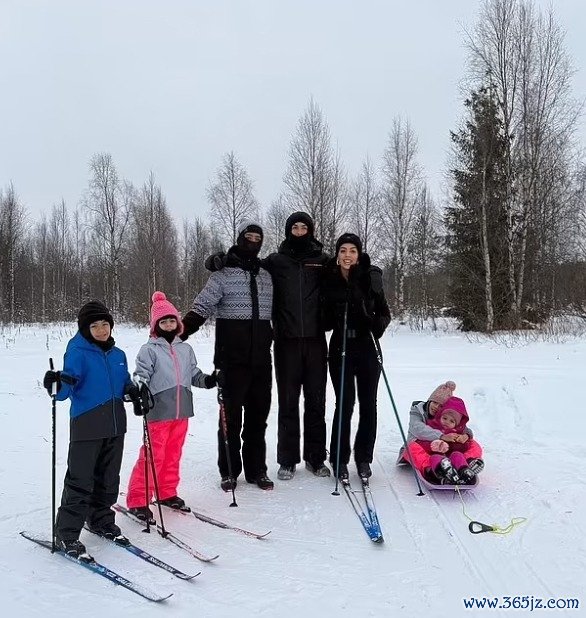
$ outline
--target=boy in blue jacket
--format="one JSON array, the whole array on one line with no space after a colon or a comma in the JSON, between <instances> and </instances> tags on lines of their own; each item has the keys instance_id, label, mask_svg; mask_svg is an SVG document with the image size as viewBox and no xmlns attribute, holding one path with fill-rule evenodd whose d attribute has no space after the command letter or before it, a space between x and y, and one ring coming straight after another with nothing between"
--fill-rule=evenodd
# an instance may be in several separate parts
<instances>
[{"instance_id":1,"label":"boy in blue jacket","mask_svg":"<svg viewBox=\"0 0 586 618\"><path fill-rule=\"evenodd\" d=\"M127 543L115 521L115 515L111 507L118 499L119 479L126 428L126 415L123 403L125 393L132 400L138 399L138 393L129 376L126 355L116 346L111 334L114 322L108 308L100 301L90 301L81 308L78 315L79 332L69 341L64 357L63 371L47 371L42 383L50 395L56 383L56 399L60 401L70 398L70 438L67 469L61 503L56 520L56 544L59 549L77 558L88 558L85 547L78 539L85 521L91 530L120 544Z\"/></svg>"}]
</instances>

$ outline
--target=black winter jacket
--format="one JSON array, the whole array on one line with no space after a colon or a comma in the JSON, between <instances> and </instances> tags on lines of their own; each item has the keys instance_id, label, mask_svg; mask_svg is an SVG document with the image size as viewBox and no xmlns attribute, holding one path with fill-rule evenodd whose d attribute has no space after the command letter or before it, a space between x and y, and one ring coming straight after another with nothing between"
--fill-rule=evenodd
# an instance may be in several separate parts
<instances>
[{"instance_id":1,"label":"black winter jacket","mask_svg":"<svg viewBox=\"0 0 586 618\"><path fill-rule=\"evenodd\" d=\"M293 250L287 240L283 241L277 253L272 253L262 261L262 266L271 273L273 280L274 297L273 308L273 325L276 338L306 338L323 336L324 330L321 320L320 301L320 288L325 266L330 257L322 252L322 244L312 238L308 251L301 253Z\"/></svg>"},{"instance_id":2,"label":"black winter jacket","mask_svg":"<svg viewBox=\"0 0 586 618\"><path fill-rule=\"evenodd\" d=\"M345 303L348 302L348 308L347 327L354 337L369 337L370 330L377 339L381 337L390 322L390 311L384 292L381 269L371 265L369 256L364 252L360 258L360 263L351 269L348 281L344 279L334 258L327 264L322 289L322 319L326 330L333 330L335 336L341 336L343 328Z\"/></svg>"}]
</instances>

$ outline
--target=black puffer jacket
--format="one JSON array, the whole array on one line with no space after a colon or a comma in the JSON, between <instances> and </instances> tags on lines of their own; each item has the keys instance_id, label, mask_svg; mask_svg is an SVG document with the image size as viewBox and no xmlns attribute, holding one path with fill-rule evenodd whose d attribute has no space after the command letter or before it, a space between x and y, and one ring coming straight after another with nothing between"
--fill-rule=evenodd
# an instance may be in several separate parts
<instances>
[{"instance_id":1,"label":"black puffer jacket","mask_svg":"<svg viewBox=\"0 0 586 618\"><path fill-rule=\"evenodd\" d=\"M325 266L330 257L323 253L321 243L312 238L306 250L302 251L295 250L288 240L283 241L277 253L272 253L262 261L262 266L271 273L273 280L274 297L273 310L273 325L276 338L298 338L319 337L325 332L321 322L320 299L320 288Z\"/></svg>"},{"instance_id":2,"label":"black puffer jacket","mask_svg":"<svg viewBox=\"0 0 586 618\"><path fill-rule=\"evenodd\" d=\"M322 317L325 330L334 330L335 334L342 335L345 305L348 301L347 329L353 331L354 337L369 337L370 330L377 339L381 337L390 322L390 311L384 292L381 269L371 264L369 256L363 253L358 264L351 269L348 282L342 275L334 259L330 260L326 267L325 275L322 287Z\"/></svg>"}]
</instances>

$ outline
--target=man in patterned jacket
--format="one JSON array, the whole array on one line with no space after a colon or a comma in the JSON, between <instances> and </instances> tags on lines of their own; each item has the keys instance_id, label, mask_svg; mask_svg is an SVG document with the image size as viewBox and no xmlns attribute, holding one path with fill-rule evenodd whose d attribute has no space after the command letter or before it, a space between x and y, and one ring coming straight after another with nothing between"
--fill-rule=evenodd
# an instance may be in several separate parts
<instances>
[{"instance_id":1,"label":"man in patterned jacket","mask_svg":"<svg viewBox=\"0 0 586 618\"><path fill-rule=\"evenodd\" d=\"M267 477L265 431L271 400L272 376L271 348L272 338L271 317L273 297L273 288L270 274L260 266L258 255L263 242L263 230L259 224L247 222L239 226L237 242L227 253L226 264L222 270L211 274L205 286L195 299L191 309L183 318L183 340L196 331L208 318L216 314L215 347L214 364L219 371L218 383L223 389L232 472L231 479L226 456L221 419L218 434L218 465L221 477L221 487L226 492L236 486L236 480L243 468L247 482L256 484L262 489L273 489L273 482ZM242 435L242 457L241 452L241 431Z\"/></svg>"}]
</instances>

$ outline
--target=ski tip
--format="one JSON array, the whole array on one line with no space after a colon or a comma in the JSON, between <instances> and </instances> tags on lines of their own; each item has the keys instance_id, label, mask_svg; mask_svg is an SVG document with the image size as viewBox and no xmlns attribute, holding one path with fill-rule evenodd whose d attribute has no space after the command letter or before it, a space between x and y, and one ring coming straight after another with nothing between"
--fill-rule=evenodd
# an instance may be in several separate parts
<instances>
[{"instance_id":1,"label":"ski tip","mask_svg":"<svg viewBox=\"0 0 586 618\"><path fill-rule=\"evenodd\" d=\"M201 575L201 571L191 575L183 574L182 572L181 574L177 573L175 574L177 578L178 578L184 581L190 581Z\"/></svg>"},{"instance_id":2,"label":"ski tip","mask_svg":"<svg viewBox=\"0 0 586 618\"><path fill-rule=\"evenodd\" d=\"M157 603L166 601L167 600L173 596L173 593L171 593L167 595L162 597L152 597L148 600L150 600Z\"/></svg>"}]
</instances>

